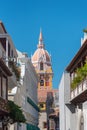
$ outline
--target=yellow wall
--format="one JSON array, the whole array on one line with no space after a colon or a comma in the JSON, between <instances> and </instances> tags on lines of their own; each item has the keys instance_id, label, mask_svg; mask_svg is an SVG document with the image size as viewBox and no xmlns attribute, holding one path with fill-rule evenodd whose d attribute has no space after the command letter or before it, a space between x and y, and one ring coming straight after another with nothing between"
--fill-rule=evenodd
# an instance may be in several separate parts
<instances>
[{"instance_id":1,"label":"yellow wall","mask_svg":"<svg viewBox=\"0 0 87 130\"><path fill-rule=\"evenodd\" d=\"M41 111L47 110L46 109L46 103L39 103L38 105ZM40 107L40 104L43 104L43 107Z\"/></svg>"},{"instance_id":2,"label":"yellow wall","mask_svg":"<svg viewBox=\"0 0 87 130\"><path fill-rule=\"evenodd\" d=\"M46 71L42 70L44 71L36 70L36 71L38 75L38 80L41 81L39 79L39 75L42 74L46 75L45 74L49 77L49 86L46 86L45 83L46 79L45 81L45 76L43 80L44 80L44 86L42 86L44 87L40 86L40 82L39 82L38 83L38 89L44 89L42 88L47 89L45 88L51 89L52 87L52 78L53 76L51 67L49 67Z\"/></svg>"}]
</instances>

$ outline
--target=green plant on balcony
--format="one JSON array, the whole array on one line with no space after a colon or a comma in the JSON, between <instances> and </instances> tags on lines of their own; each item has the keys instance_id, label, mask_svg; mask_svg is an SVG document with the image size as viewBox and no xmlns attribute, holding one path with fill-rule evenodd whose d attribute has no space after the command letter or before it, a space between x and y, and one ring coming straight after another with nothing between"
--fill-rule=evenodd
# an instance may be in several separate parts
<instances>
[{"instance_id":1,"label":"green plant on balcony","mask_svg":"<svg viewBox=\"0 0 87 130\"><path fill-rule=\"evenodd\" d=\"M71 88L72 90L76 88L81 82L81 81L85 79L87 75L87 60L85 64L83 64L85 65L79 68L77 68L76 73L76 78L75 76L71 84Z\"/></svg>"},{"instance_id":2,"label":"green plant on balcony","mask_svg":"<svg viewBox=\"0 0 87 130\"><path fill-rule=\"evenodd\" d=\"M83 32L87 33L87 28L82 30L84 31Z\"/></svg>"},{"instance_id":3,"label":"green plant on balcony","mask_svg":"<svg viewBox=\"0 0 87 130\"><path fill-rule=\"evenodd\" d=\"M12 122L11 123L19 122L20 123L25 123L26 121L25 117L20 107L17 105L12 101L8 101L9 112L10 110L9 115L10 119L12 119Z\"/></svg>"},{"instance_id":4,"label":"green plant on balcony","mask_svg":"<svg viewBox=\"0 0 87 130\"><path fill-rule=\"evenodd\" d=\"M11 70L15 73L17 81L19 81L20 77L20 75L21 71L19 66L17 66L15 62L10 60L9 61L9 66L13 69Z\"/></svg>"}]
</instances>

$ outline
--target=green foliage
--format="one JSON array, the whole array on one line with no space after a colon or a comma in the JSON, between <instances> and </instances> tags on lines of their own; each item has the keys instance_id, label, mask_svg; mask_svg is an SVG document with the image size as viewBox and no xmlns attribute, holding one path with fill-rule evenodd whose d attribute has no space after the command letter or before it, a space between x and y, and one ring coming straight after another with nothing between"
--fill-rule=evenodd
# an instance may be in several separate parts
<instances>
[{"instance_id":1,"label":"green foliage","mask_svg":"<svg viewBox=\"0 0 87 130\"><path fill-rule=\"evenodd\" d=\"M82 68L81 66L81 71L82 69L81 74L83 77L84 79L87 75L87 61Z\"/></svg>"},{"instance_id":2,"label":"green foliage","mask_svg":"<svg viewBox=\"0 0 87 130\"><path fill-rule=\"evenodd\" d=\"M12 101L8 101L9 110L10 110L9 116L13 121L13 123L18 122L20 122L25 123L26 121L25 116L24 116L22 111L18 105L17 105Z\"/></svg>"},{"instance_id":3,"label":"green foliage","mask_svg":"<svg viewBox=\"0 0 87 130\"><path fill-rule=\"evenodd\" d=\"M83 32L87 33L87 28L82 30L84 31Z\"/></svg>"},{"instance_id":4,"label":"green foliage","mask_svg":"<svg viewBox=\"0 0 87 130\"><path fill-rule=\"evenodd\" d=\"M19 81L20 77L21 70L20 69L16 64L14 61L9 60L9 66L13 69L11 70L15 73L17 81Z\"/></svg>"},{"instance_id":5,"label":"green foliage","mask_svg":"<svg viewBox=\"0 0 87 130\"><path fill-rule=\"evenodd\" d=\"M80 83L83 79L84 80L87 75L87 62L83 65L85 66L81 66L83 67L77 69L76 72L76 78L75 76L71 84L71 89L75 89Z\"/></svg>"}]
</instances>

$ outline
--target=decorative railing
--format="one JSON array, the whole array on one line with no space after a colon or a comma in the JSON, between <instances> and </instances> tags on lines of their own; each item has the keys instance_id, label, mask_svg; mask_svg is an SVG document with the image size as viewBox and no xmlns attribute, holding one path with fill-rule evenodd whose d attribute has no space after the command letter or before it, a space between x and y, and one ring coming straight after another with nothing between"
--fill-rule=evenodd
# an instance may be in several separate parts
<instances>
[{"instance_id":1,"label":"decorative railing","mask_svg":"<svg viewBox=\"0 0 87 130\"><path fill-rule=\"evenodd\" d=\"M82 81L76 88L71 91L71 100L78 96L87 90L87 79L86 79Z\"/></svg>"},{"instance_id":2,"label":"decorative railing","mask_svg":"<svg viewBox=\"0 0 87 130\"><path fill-rule=\"evenodd\" d=\"M9 102L1 97L0 98L0 111L8 113L9 112L8 105L6 104Z\"/></svg>"}]
</instances>

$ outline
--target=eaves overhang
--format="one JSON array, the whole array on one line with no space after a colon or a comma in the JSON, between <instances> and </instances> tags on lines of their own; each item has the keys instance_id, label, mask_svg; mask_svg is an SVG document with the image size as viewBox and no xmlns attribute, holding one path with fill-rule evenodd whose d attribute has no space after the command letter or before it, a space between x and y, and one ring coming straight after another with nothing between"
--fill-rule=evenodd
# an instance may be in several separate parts
<instances>
[{"instance_id":1,"label":"eaves overhang","mask_svg":"<svg viewBox=\"0 0 87 130\"><path fill-rule=\"evenodd\" d=\"M83 53L86 54L87 54L87 38L79 50L70 63L66 68L65 70L68 72L70 72L73 67L73 65L74 67L76 63L77 65L78 61L78 59L79 61Z\"/></svg>"}]
</instances>

